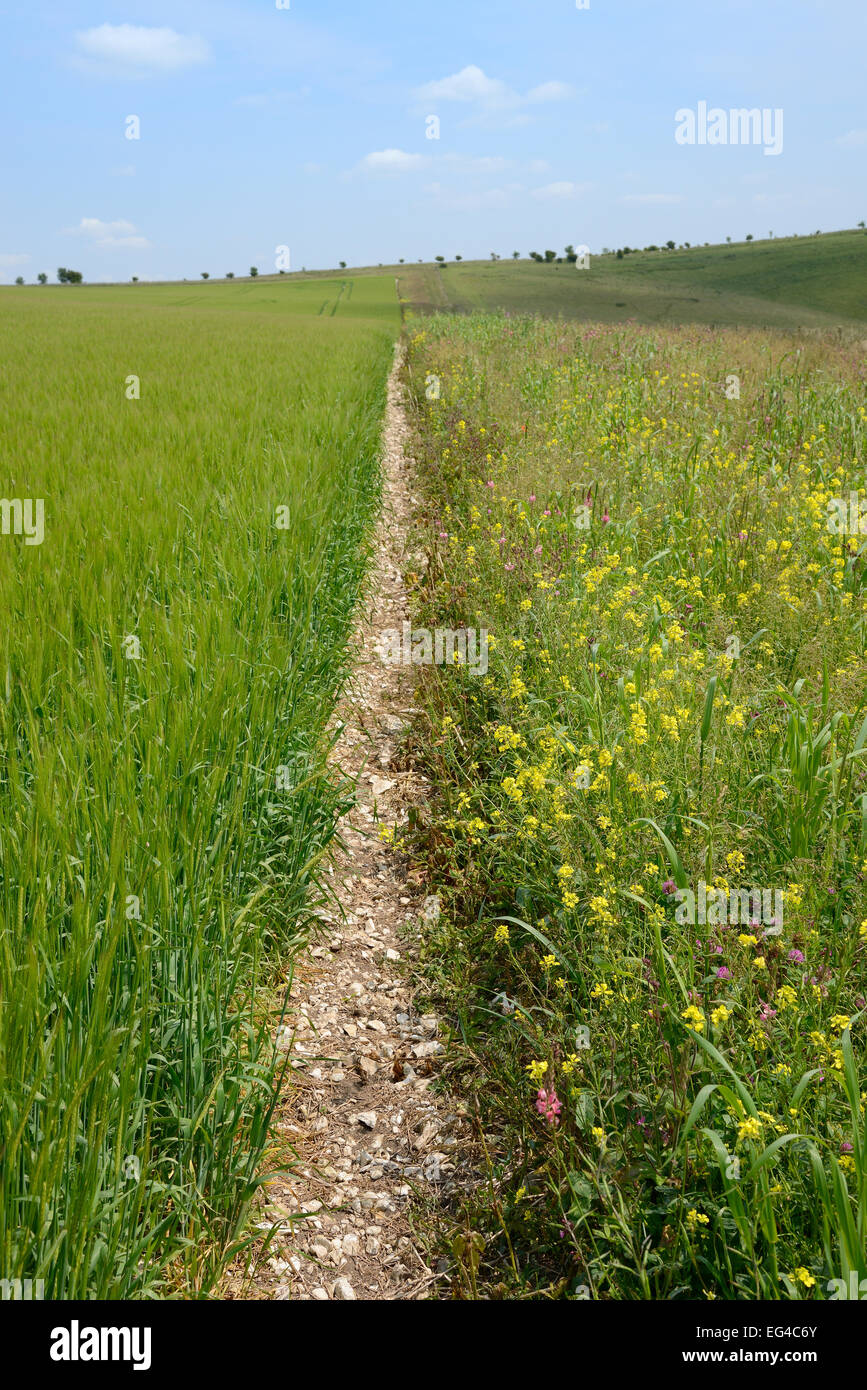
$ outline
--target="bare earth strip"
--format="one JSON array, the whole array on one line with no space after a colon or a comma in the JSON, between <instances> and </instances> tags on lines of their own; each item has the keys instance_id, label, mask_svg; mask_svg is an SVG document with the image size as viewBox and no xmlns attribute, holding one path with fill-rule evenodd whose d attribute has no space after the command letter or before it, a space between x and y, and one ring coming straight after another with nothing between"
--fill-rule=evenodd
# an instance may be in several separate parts
<instances>
[{"instance_id":1,"label":"bare earth strip","mask_svg":"<svg viewBox=\"0 0 867 1390\"><path fill-rule=\"evenodd\" d=\"M409 430L401 403L399 348L389 382L383 441L384 506L378 527L373 567L354 638L356 672L335 719L344 725L332 757L342 771L358 781L356 804L339 826L345 849L335 859L334 880L340 911L323 915L327 934L299 960L292 994L291 1023L280 1043L293 1051L292 1064L274 1119L274 1139L288 1141L298 1156L289 1175L269 1182L258 1226L270 1239L255 1272L235 1270L228 1298L406 1300L435 1297L439 1276L429 1268L408 1214L442 1200L455 1186L458 1147L469 1149L463 1133L468 1126L430 1086L444 1053L438 1018L414 1011L409 966L424 913L437 912L438 904L409 882L403 857L377 837L377 817L389 825L404 822L408 806L424 799L428 787L418 775L394 766L399 735L412 715L413 668L383 664L376 647L384 630L400 628L410 615L403 583L406 538L411 524L410 465L403 451Z\"/></svg>"}]
</instances>

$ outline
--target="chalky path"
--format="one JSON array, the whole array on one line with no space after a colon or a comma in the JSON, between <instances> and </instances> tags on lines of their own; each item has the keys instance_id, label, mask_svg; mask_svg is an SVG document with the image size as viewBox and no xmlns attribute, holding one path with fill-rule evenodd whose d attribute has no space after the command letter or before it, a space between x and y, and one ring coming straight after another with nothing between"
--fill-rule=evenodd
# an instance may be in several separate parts
<instances>
[{"instance_id":1,"label":"chalky path","mask_svg":"<svg viewBox=\"0 0 867 1390\"><path fill-rule=\"evenodd\" d=\"M383 664L375 648L383 630L399 628L409 615L402 577L411 518L410 467L404 451L408 429L400 402L399 353L389 380L383 456L384 504L377 532L374 565L355 636L356 673L335 718L344 725L332 757L345 774L359 778L356 804L339 826L345 849L335 859L334 872L342 913L323 914L327 934L298 960L289 1022L280 1043L292 1049L292 1063L275 1117L275 1134L289 1140L301 1160L289 1177L269 1182L259 1227L271 1235L267 1258L239 1296L277 1299L400 1300L435 1297L443 1277L427 1265L425 1248L407 1215L447 1196L457 1180L459 1151L467 1149L467 1124L430 1086L444 1053L437 1017L416 1013L409 969L425 914L437 913L438 904L409 882L399 854L378 839L375 812L389 826L404 820L407 806L424 798L427 788L422 777L394 766L400 733L412 715L412 668Z\"/></svg>"}]
</instances>

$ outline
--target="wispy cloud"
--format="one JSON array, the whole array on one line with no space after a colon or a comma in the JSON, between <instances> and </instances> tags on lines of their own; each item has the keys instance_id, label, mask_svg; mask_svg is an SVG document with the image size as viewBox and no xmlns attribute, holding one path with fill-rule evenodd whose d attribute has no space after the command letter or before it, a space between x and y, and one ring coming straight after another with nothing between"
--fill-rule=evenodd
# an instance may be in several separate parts
<instances>
[{"instance_id":1,"label":"wispy cloud","mask_svg":"<svg viewBox=\"0 0 867 1390\"><path fill-rule=\"evenodd\" d=\"M859 148L867 145L867 129L854 129L841 136L837 137L836 143L845 148Z\"/></svg>"},{"instance_id":2,"label":"wispy cloud","mask_svg":"<svg viewBox=\"0 0 867 1390\"><path fill-rule=\"evenodd\" d=\"M388 149L367 154L356 166L356 171L372 173L409 173L425 170L465 177L477 177L498 174L517 168L516 161L503 156L473 155L450 152L439 154L410 153L399 149ZM549 166L545 160L532 160L523 167L530 173L544 172Z\"/></svg>"},{"instance_id":3,"label":"wispy cloud","mask_svg":"<svg viewBox=\"0 0 867 1390\"><path fill-rule=\"evenodd\" d=\"M148 249L151 245L150 241L139 233L132 222L121 219L107 222L97 218L83 218L77 227L66 229L70 233L83 235L91 239L96 246L105 249Z\"/></svg>"},{"instance_id":4,"label":"wispy cloud","mask_svg":"<svg viewBox=\"0 0 867 1390\"><path fill-rule=\"evenodd\" d=\"M623 196L620 201L627 204L636 205L650 205L675 204L683 201L682 195L663 193L645 193L643 194L628 194Z\"/></svg>"},{"instance_id":5,"label":"wispy cloud","mask_svg":"<svg viewBox=\"0 0 867 1390\"><path fill-rule=\"evenodd\" d=\"M0 267L9 268L13 268L28 263L31 259L30 254L18 253L0 253Z\"/></svg>"},{"instance_id":6,"label":"wispy cloud","mask_svg":"<svg viewBox=\"0 0 867 1390\"><path fill-rule=\"evenodd\" d=\"M413 97L418 108L433 109L444 103L458 103L475 109L462 125L477 124L490 127L504 127L528 124L531 118L526 108L571 99L576 93L568 83L552 80L537 86L522 94L511 88L502 80L490 77L477 65L468 65L455 74L425 84L414 90Z\"/></svg>"},{"instance_id":7,"label":"wispy cloud","mask_svg":"<svg viewBox=\"0 0 867 1390\"><path fill-rule=\"evenodd\" d=\"M536 200L546 201L567 200L577 197L590 191L594 185L587 183L576 183L569 181L556 181L534 190L532 195Z\"/></svg>"},{"instance_id":8,"label":"wispy cloud","mask_svg":"<svg viewBox=\"0 0 867 1390\"><path fill-rule=\"evenodd\" d=\"M212 56L208 42L196 35L183 35L168 27L149 27L126 24L112 25L107 23L75 34L76 53L74 59L76 66L98 75L120 76L125 78L176 73L208 62Z\"/></svg>"},{"instance_id":9,"label":"wispy cloud","mask_svg":"<svg viewBox=\"0 0 867 1390\"><path fill-rule=\"evenodd\" d=\"M360 161L359 168L368 172L389 173L401 173L423 168L427 162L425 157L418 154L406 152L396 148L391 148L383 150L372 152L367 155Z\"/></svg>"}]
</instances>

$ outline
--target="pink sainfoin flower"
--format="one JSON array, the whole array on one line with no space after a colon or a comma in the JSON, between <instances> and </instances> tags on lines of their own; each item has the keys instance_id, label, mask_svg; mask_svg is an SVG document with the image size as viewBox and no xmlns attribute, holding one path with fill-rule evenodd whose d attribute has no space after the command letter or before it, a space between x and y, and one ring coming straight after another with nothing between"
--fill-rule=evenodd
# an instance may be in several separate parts
<instances>
[{"instance_id":1,"label":"pink sainfoin flower","mask_svg":"<svg viewBox=\"0 0 867 1390\"><path fill-rule=\"evenodd\" d=\"M552 1125L557 1125L561 1110L561 1103L557 1097L556 1090L552 1087L549 1092L542 1089L537 1092L536 1106L537 1112Z\"/></svg>"}]
</instances>

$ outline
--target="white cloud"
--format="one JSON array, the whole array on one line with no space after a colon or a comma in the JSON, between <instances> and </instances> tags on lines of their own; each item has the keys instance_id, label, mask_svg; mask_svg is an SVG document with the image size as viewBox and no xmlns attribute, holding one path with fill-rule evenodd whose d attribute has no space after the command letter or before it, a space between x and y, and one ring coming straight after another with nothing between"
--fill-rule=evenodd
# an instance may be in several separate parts
<instances>
[{"instance_id":1,"label":"white cloud","mask_svg":"<svg viewBox=\"0 0 867 1390\"><path fill-rule=\"evenodd\" d=\"M106 222L96 218L82 218L78 226L66 230L92 238L96 246L105 249L147 249L152 245L145 237L139 234L134 224L122 219Z\"/></svg>"},{"instance_id":2,"label":"white cloud","mask_svg":"<svg viewBox=\"0 0 867 1390\"><path fill-rule=\"evenodd\" d=\"M111 172L112 176L119 177L131 177L135 176L135 165L129 164L130 165L119 166L112 169Z\"/></svg>"},{"instance_id":3,"label":"white cloud","mask_svg":"<svg viewBox=\"0 0 867 1390\"><path fill-rule=\"evenodd\" d=\"M409 173L425 169L435 174L471 177L500 174L518 168L514 160L501 156L477 156L455 152L422 154L393 148L367 154L356 166L356 171L368 172ZM524 167L532 173L546 172L549 167L545 160L533 160Z\"/></svg>"},{"instance_id":4,"label":"white cloud","mask_svg":"<svg viewBox=\"0 0 867 1390\"><path fill-rule=\"evenodd\" d=\"M837 138L836 143L845 148L858 148L867 145L867 129L854 129Z\"/></svg>"},{"instance_id":5,"label":"white cloud","mask_svg":"<svg viewBox=\"0 0 867 1390\"><path fill-rule=\"evenodd\" d=\"M574 90L569 84L558 81L549 81L527 92L526 101L535 104L554 101L569 100L574 94Z\"/></svg>"},{"instance_id":6,"label":"white cloud","mask_svg":"<svg viewBox=\"0 0 867 1390\"><path fill-rule=\"evenodd\" d=\"M409 153L395 148L390 148L382 151L371 152L362 159L359 167L371 172L396 172L400 173L422 168L426 161L424 157L418 154Z\"/></svg>"},{"instance_id":7,"label":"white cloud","mask_svg":"<svg viewBox=\"0 0 867 1390\"><path fill-rule=\"evenodd\" d=\"M30 255L21 253L0 253L0 266L5 267L16 267L25 264L31 260Z\"/></svg>"},{"instance_id":8,"label":"white cloud","mask_svg":"<svg viewBox=\"0 0 867 1390\"><path fill-rule=\"evenodd\" d=\"M678 195L662 193L650 193L646 194L634 194L624 195L620 201L631 204L651 205L666 204L675 204L683 201L682 195Z\"/></svg>"},{"instance_id":9,"label":"white cloud","mask_svg":"<svg viewBox=\"0 0 867 1390\"><path fill-rule=\"evenodd\" d=\"M418 101L446 101L475 102L487 105L499 105L509 103L517 98L501 80L488 78L480 67L470 65L452 76L425 84L415 92Z\"/></svg>"},{"instance_id":10,"label":"white cloud","mask_svg":"<svg viewBox=\"0 0 867 1390\"><path fill-rule=\"evenodd\" d=\"M539 200L556 200L569 199L590 191L592 185L588 183L580 184L568 181L557 181L533 190L533 197Z\"/></svg>"},{"instance_id":11,"label":"white cloud","mask_svg":"<svg viewBox=\"0 0 867 1390\"><path fill-rule=\"evenodd\" d=\"M469 65L453 75L427 83L415 90L413 98L420 107L431 108L440 103L455 102L474 107L476 112L463 124L477 124L490 127L513 127L527 124L531 120L524 107L569 99L575 95L574 89L564 82L549 81L537 86L523 95L511 88L502 80L489 77L477 65Z\"/></svg>"},{"instance_id":12,"label":"white cloud","mask_svg":"<svg viewBox=\"0 0 867 1390\"><path fill-rule=\"evenodd\" d=\"M126 24L118 25L105 24L77 33L75 37L78 54L78 65L93 71L114 73L124 77L172 73L210 61L211 51L206 41L197 35L183 35L168 27L154 28Z\"/></svg>"}]
</instances>

